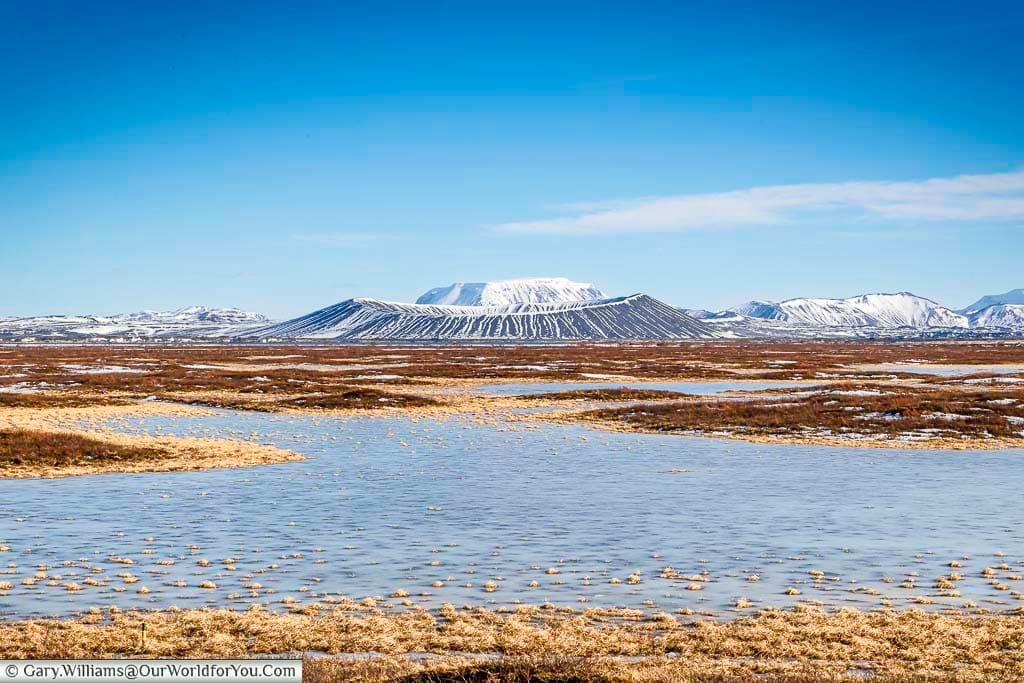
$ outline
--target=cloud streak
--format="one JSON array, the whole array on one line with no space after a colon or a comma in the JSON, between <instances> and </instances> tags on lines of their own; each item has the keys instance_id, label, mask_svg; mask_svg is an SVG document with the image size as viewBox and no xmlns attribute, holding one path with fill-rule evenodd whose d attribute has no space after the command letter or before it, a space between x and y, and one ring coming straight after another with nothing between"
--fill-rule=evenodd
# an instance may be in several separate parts
<instances>
[{"instance_id":1,"label":"cloud streak","mask_svg":"<svg viewBox=\"0 0 1024 683\"><path fill-rule=\"evenodd\" d=\"M886 221L999 221L1024 219L1024 169L1013 172L928 179L920 181L864 181L766 186L716 193L691 194L571 205L565 208L569 215L530 221L501 223L492 227L501 232L536 234L591 235L692 231L749 226L782 225L837 215L869 218Z\"/></svg>"}]
</instances>

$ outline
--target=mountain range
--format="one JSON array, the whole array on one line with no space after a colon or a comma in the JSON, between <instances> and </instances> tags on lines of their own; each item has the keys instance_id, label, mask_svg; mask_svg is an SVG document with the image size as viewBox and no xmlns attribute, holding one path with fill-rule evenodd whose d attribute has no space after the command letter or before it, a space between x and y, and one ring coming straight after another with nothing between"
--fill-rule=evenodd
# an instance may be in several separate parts
<instances>
[{"instance_id":1,"label":"mountain range","mask_svg":"<svg viewBox=\"0 0 1024 683\"><path fill-rule=\"evenodd\" d=\"M459 282L427 291L413 305L367 298L350 299L284 322L274 322L261 315L236 309L196 306L163 312L148 311L107 316L44 316L25 318L0 318L0 341L176 340L263 341L300 339L345 341L368 340L584 340L740 338L927 338L987 336L1024 336L1024 289L983 297L965 309L955 310L908 292L867 294L843 299L799 298L779 302L753 301L722 311L676 308L644 294L612 298L591 284L574 282L564 278L537 278L484 282Z\"/></svg>"},{"instance_id":2,"label":"mountain range","mask_svg":"<svg viewBox=\"0 0 1024 683\"><path fill-rule=\"evenodd\" d=\"M689 314L722 331L745 337L912 337L1003 336L1024 334L1024 304L1012 303L1021 299L1022 289L1003 294L986 296L965 309L953 310L934 301L908 292L867 294L844 299L800 298L776 302L752 301L724 311L684 310Z\"/></svg>"},{"instance_id":3,"label":"mountain range","mask_svg":"<svg viewBox=\"0 0 1024 683\"><path fill-rule=\"evenodd\" d=\"M942 328L957 329L1024 329L1024 304L1018 303L1024 299L1024 290L1013 290L1004 294L985 296L967 308L955 311L934 301L908 292L867 294L844 299L810 298L791 299L780 302L753 301L721 312L691 311L692 315L701 319L724 322L740 319L774 321L796 327L836 329L851 328L868 328L887 330Z\"/></svg>"},{"instance_id":4,"label":"mountain range","mask_svg":"<svg viewBox=\"0 0 1024 683\"><path fill-rule=\"evenodd\" d=\"M844 299L817 299L799 298L776 303L753 301L729 310L742 316L780 321L799 325L829 327L873 327L889 329L900 328L944 327L958 328L970 326L967 318L931 300L906 292L892 294L882 293L870 294Z\"/></svg>"},{"instance_id":5,"label":"mountain range","mask_svg":"<svg viewBox=\"0 0 1024 683\"><path fill-rule=\"evenodd\" d=\"M972 328L997 328L1018 330L1024 330L1024 304L993 304L969 315Z\"/></svg>"},{"instance_id":6,"label":"mountain range","mask_svg":"<svg viewBox=\"0 0 1024 683\"><path fill-rule=\"evenodd\" d=\"M269 320L263 315L232 308L212 308L204 306L192 306L171 311L145 311L105 316L90 315L76 316L55 315L18 318L14 317L0 318L0 338L37 338L41 340L58 339L120 338L163 338L181 335L189 337L214 337L231 336L248 328L267 324Z\"/></svg>"}]
</instances>

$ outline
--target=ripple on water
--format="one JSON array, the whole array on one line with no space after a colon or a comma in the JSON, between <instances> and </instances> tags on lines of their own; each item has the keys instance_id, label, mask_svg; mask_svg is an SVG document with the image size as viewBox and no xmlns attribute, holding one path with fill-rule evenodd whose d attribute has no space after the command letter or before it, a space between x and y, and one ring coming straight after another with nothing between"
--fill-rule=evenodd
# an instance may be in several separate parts
<instances>
[{"instance_id":1,"label":"ripple on water","mask_svg":"<svg viewBox=\"0 0 1024 683\"><path fill-rule=\"evenodd\" d=\"M307 461L245 469L0 481L0 611L6 616L68 614L94 607L239 606L254 602L276 607L348 597L365 603L508 605L518 602L572 606L623 606L654 611L698 610L721 613L810 600L838 606L1005 607L1024 605L1024 532L1017 523L1024 513L1018 482L1024 481L1024 451L908 451L760 444L669 436L600 432L576 425L530 425L528 429L482 424L469 417L437 421L397 417L340 417L219 412L207 417L148 417L117 424L129 430L256 439L308 454Z\"/></svg>"}]
</instances>

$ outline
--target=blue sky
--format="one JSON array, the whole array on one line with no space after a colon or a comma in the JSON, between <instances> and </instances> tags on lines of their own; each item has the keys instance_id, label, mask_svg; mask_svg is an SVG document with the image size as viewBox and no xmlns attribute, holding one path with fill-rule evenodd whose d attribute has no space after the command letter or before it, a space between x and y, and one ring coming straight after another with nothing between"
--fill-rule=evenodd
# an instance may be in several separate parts
<instances>
[{"instance_id":1,"label":"blue sky","mask_svg":"<svg viewBox=\"0 0 1024 683\"><path fill-rule=\"evenodd\" d=\"M6 96L0 112L0 316L165 309L196 303L241 307L283 318L356 295L412 301L422 290L456 281L554 274L593 282L614 295L643 291L680 306L722 308L748 300L909 290L958 308L985 294L1024 286L1019 259L1024 241L1024 54L1018 44L1024 9L1020 2L922 3L659 3L144 3L0 2L0 83Z\"/></svg>"}]
</instances>

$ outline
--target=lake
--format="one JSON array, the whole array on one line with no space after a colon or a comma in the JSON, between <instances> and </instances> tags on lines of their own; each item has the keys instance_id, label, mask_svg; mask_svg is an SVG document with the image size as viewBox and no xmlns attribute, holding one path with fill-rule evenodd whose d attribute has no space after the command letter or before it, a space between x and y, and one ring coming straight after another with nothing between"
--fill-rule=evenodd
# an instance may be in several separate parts
<instances>
[{"instance_id":1,"label":"lake","mask_svg":"<svg viewBox=\"0 0 1024 683\"><path fill-rule=\"evenodd\" d=\"M913 605L914 596L932 596L932 609L974 604L999 610L1023 604L1010 593L1024 588L1013 576L1024 571L1024 495L1024 452L899 450L752 444L727 440L605 432L579 425L484 423L469 415L440 420L393 415L323 416L215 411L211 416L129 418L129 431L251 439L301 451L309 460L272 466L181 473L113 474L46 480L0 480L0 569L0 580L15 584L0 600L3 617L74 614L92 607L245 606L250 600L280 609L285 598L307 603L340 594L359 599L405 590L419 606L551 604L575 607L622 606L650 611L701 610L723 614L742 596L758 607L791 605L802 600L875 609L886 596L898 607ZM962 562L959 598L936 597L932 585L954 559ZM45 575L60 575L58 586L21 584L39 565ZM980 571L1005 561L996 578L1009 587L1000 591ZM665 566L684 577L702 575L705 580L659 578ZM912 572L918 572L914 589L897 587ZM139 578L131 584L116 576L125 571ZM812 581L811 570L825 571L825 580ZM244 586L261 583L256 595ZM784 595L790 585L802 595ZM67 591L69 581L83 590Z\"/></svg>"}]
</instances>

